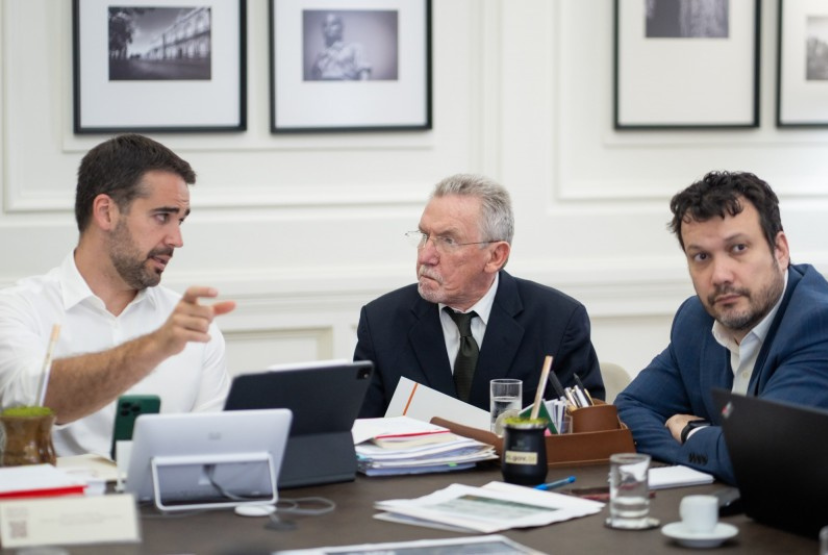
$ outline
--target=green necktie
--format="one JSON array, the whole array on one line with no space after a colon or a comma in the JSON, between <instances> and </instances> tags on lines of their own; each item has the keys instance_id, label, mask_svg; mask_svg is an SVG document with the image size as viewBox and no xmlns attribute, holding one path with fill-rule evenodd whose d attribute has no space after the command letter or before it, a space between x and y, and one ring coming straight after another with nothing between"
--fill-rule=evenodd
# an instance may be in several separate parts
<instances>
[{"instance_id":1,"label":"green necktie","mask_svg":"<svg viewBox=\"0 0 828 555\"><path fill-rule=\"evenodd\" d=\"M471 319L478 315L474 312L466 313L459 313L447 307L445 309L457 326L460 333L460 347L454 365L454 380L459 399L468 403L473 377L479 354L479 347L471 332Z\"/></svg>"}]
</instances>

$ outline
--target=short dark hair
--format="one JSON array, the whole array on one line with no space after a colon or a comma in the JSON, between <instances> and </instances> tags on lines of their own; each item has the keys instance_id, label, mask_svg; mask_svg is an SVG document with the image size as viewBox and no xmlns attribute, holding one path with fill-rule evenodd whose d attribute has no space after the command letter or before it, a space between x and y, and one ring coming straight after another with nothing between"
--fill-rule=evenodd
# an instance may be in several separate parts
<instances>
[{"instance_id":1,"label":"short dark hair","mask_svg":"<svg viewBox=\"0 0 828 555\"><path fill-rule=\"evenodd\" d=\"M139 186L143 177L148 171L163 171L177 174L188 184L193 185L196 180L196 175L190 164L163 145L147 137L136 134L124 134L108 140L96 146L84 156L78 169L75 205L75 214L78 228L81 233L88 227L91 217L93 200L100 194L105 194L111 197L122 212L128 212L131 202L136 198L147 193Z\"/></svg>"},{"instance_id":2,"label":"short dark hair","mask_svg":"<svg viewBox=\"0 0 828 555\"><path fill-rule=\"evenodd\" d=\"M669 205L674 216L670 224L671 229L676 235L683 250L685 246L681 233L682 222L692 220L703 222L715 217L735 216L743 211L742 199L748 200L755 207L759 215L762 231L772 252L775 247L777 234L783 230L777 196L766 182L750 172L709 172L703 179L694 183L673 197Z\"/></svg>"}]
</instances>

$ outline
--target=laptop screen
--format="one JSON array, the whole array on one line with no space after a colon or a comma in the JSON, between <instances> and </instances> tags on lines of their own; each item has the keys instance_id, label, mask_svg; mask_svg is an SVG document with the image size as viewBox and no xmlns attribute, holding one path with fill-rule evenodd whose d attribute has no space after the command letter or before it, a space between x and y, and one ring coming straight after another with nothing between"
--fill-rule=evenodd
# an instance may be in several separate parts
<instances>
[{"instance_id":1,"label":"laptop screen","mask_svg":"<svg viewBox=\"0 0 828 555\"><path fill-rule=\"evenodd\" d=\"M823 526L828 524L828 412L822 410L740 395L721 389L713 389L713 398L721 411L723 433L746 514L759 522L800 534L816 537Z\"/></svg>"},{"instance_id":2,"label":"laptop screen","mask_svg":"<svg viewBox=\"0 0 828 555\"><path fill-rule=\"evenodd\" d=\"M237 376L233 379L224 410L237 410L287 408L293 412L293 421L284 460L278 482L280 488L353 480L356 473L356 457L351 430L362 404L373 374L373 364L367 361L351 362L336 361L309 365L305 364Z\"/></svg>"}]
</instances>

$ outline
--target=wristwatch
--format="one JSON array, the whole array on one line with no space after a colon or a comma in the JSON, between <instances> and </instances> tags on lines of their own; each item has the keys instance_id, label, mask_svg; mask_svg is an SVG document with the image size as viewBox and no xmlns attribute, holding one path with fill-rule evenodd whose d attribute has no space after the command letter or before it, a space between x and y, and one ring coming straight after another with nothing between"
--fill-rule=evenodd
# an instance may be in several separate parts
<instances>
[{"instance_id":1,"label":"wristwatch","mask_svg":"<svg viewBox=\"0 0 828 555\"><path fill-rule=\"evenodd\" d=\"M697 420L699 419L688 422L687 424L682 430L680 436L681 442L683 445L686 441L690 432L695 429L710 426L711 422L704 420Z\"/></svg>"}]
</instances>

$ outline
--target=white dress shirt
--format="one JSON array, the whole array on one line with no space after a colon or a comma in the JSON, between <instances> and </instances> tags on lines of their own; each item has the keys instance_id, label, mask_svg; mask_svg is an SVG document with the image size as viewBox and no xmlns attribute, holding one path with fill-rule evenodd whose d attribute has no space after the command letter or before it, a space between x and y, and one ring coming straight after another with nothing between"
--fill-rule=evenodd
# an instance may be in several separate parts
<instances>
[{"instance_id":1,"label":"white dress shirt","mask_svg":"<svg viewBox=\"0 0 828 555\"><path fill-rule=\"evenodd\" d=\"M740 342L736 342L731 333L722 326L718 321L714 321L712 332L715 339L718 343L730 351L731 365L734 376L732 391L736 393L746 394L758 355L765 340L774 318L781 304L788 281L788 273L784 272L784 285L782 294L775 305L762 321L753 328Z\"/></svg>"},{"instance_id":2,"label":"white dress shirt","mask_svg":"<svg viewBox=\"0 0 828 555\"><path fill-rule=\"evenodd\" d=\"M483 340L499 282L499 274L495 274L495 279L487 293L474 305L465 312L475 311L478 317L471 320L471 332L481 351ZM460 347L460 333L456 323L444 309L447 305L440 303L438 307L441 324L452 371L454 371L454 362Z\"/></svg>"},{"instance_id":3,"label":"white dress shirt","mask_svg":"<svg viewBox=\"0 0 828 555\"><path fill-rule=\"evenodd\" d=\"M53 352L53 359L104 351L156 330L164 323L182 296L161 286L144 289L117 317L107 311L103 301L93 294L75 265L74 256L71 252L59 267L42 276L27 278L0 292L0 403L4 407L35 404L39 380L53 324L61 324L60 335ZM226 370L224 338L213 323L210 328L211 340L207 343L190 342L181 353L166 360L124 394L155 394L161 397L161 412L170 413L221 409L229 388L229 378ZM58 456L91 453L109 456L115 413L115 402L90 415L54 429L53 440Z\"/></svg>"}]
</instances>

